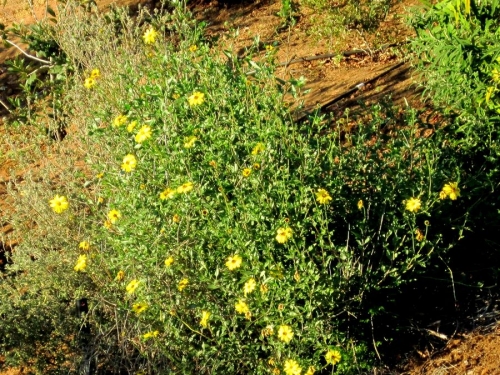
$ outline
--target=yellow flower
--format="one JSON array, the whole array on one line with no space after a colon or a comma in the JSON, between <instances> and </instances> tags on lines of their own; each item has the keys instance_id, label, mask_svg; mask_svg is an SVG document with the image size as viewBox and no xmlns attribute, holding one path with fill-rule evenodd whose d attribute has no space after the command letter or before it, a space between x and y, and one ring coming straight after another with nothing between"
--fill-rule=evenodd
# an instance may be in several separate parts
<instances>
[{"instance_id":1,"label":"yellow flower","mask_svg":"<svg viewBox=\"0 0 500 375\"><path fill-rule=\"evenodd\" d=\"M305 374L306 375L312 375L314 374L316 370L314 366L310 366Z\"/></svg>"},{"instance_id":2,"label":"yellow flower","mask_svg":"<svg viewBox=\"0 0 500 375\"><path fill-rule=\"evenodd\" d=\"M115 224L121 217L121 212L115 209L111 209L113 210L109 211L107 216L109 221L111 224Z\"/></svg>"},{"instance_id":3,"label":"yellow flower","mask_svg":"<svg viewBox=\"0 0 500 375\"><path fill-rule=\"evenodd\" d=\"M256 286L256 282L254 278L250 278L249 281L248 279L244 285L244 294L246 297L246 295L251 293L255 290Z\"/></svg>"},{"instance_id":4,"label":"yellow flower","mask_svg":"<svg viewBox=\"0 0 500 375\"><path fill-rule=\"evenodd\" d=\"M280 244L286 243L291 237L292 239L293 232L291 228L287 227L285 228L280 228L277 230L277 234L275 238L276 238L277 242L282 243Z\"/></svg>"},{"instance_id":5,"label":"yellow flower","mask_svg":"<svg viewBox=\"0 0 500 375\"><path fill-rule=\"evenodd\" d=\"M149 45L154 43L159 33L151 26L150 26L143 35L143 39L145 44Z\"/></svg>"},{"instance_id":6,"label":"yellow flower","mask_svg":"<svg viewBox=\"0 0 500 375\"><path fill-rule=\"evenodd\" d=\"M250 311L246 311L248 312L245 312L245 319L250 320L251 320L252 314Z\"/></svg>"},{"instance_id":7,"label":"yellow flower","mask_svg":"<svg viewBox=\"0 0 500 375\"><path fill-rule=\"evenodd\" d=\"M178 284L178 290L181 291L186 288L189 283L188 279L186 278L182 279Z\"/></svg>"},{"instance_id":8,"label":"yellow flower","mask_svg":"<svg viewBox=\"0 0 500 375\"><path fill-rule=\"evenodd\" d=\"M439 198L442 200L446 199L447 197L447 195L442 189L439 194Z\"/></svg>"},{"instance_id":9,"label":"yellow flower","mask_svg":"<svg viewBox=\"0 0 500 375\"><path fill-rule=\"evenodd\" d=\"M264 151L265 150L265 146L264 144L259 142L256 145L253 149L251 153L252 155L256 155Z\"/></svg>"},{"instance_id":10,"label":"yellow flower","mask_svg":"<svg viewBox=\"0 0 500 375\"><path fill-rule=\"evenodd\" d=\"M292 339L294 334L292 329L290 326L286 325L283 325L279 327L278 332L278 338L282 341L286 343L289 343Z\"/></svg>"},{"instance_id":11,"label":"yellow flower","mask_svg":"<svg viewBox=\"0 0 500 375\"><path fill-rule=\"evenodd\" d=\"M127 126L127 130L129 133L133 132L133 131L137 125L138 123L137 121L134 121L130 122Z\"/></svg>"},{"instance_id":12,"label":"yellow flower","mask_svg":"<svg viewBox=\"0 0 500 375\"><path fill-rule=\"evenodd\" d=\"M144 334L142 337L145 340L147 340L151 338L157 337L159 335L159 331L157 330L153 331L151 331Z\"/></svg>"},{"instance_id":13,"label":"yellow flower","mask_svg":"<svg viewBox=\"0 0 500 375\"><path fill-rule=\"evenodd\" d=\"M274 329L272 325L269 325L262 329L261 334L264 337L272 336L274 333Z\"/></svg>"},{"instance_id":14,"label":"yellow flower","mask_svg":"<svg viewBox=\"0 0 500 375\"><path fill-rule=\"evenodd\" d=\"M112 222L111 224L110 220L106 220L103 225L105 228L109 230L112 226Z\"/></svg>"},{"instance_id":15,"label":"yellow flower","mask_svg":"<svg viewBox=\"0 0 500 375\"><path fill-rule=\"evenodd\" d=\"M174 262L174 258L172 257L167 257L169 258L165 259L164 263L166 267L170 267Z\"/></svg>"},{"instance_id":16,"label":"yellow flower","mask_svg":"<svg viewBox=\"0 0 500 375\"><path fill-rule=\"evenodd\" d=\"M180 94L176 93L175 92L172 96L173 99L176 100L180 98Z\"/></svg>"},{"instance_id":17,"label":"yellow flower","mask_svg":"<svg viewBox=\"0 0 500 375\"><path fill-rule=\"evenodd\" d=\"M119 270L115 278L115 281L122 281L124 278L125 274L123 270Z\"/></svg>"},{"instance_id":18,"label":"yellow flower","mask_svg":"<svg viewBox=\"0 0 500 375\"><path fill-rule=\"evenodd\" d=\"M411 212L417 212L421 207L421 200L418 198L413 198L413 197L405 201L405 209Z\"/></svg>"},{"instance_id":19,"label":"yellow flower","mask_svg":"<svg viewBox=\"0 0 500 375\"><path fill-rule=\"evenodd\" d=\"M216 161L212 160L209 162L209 164L211 167L216 168L217 166L217 165Z\"/></svg>"},{"instance_id":20,"label":"yellow flower","mask_svg":"<svg viewBox=\"0 0 500 375\"><path fill-rule=\"evenodd\" d=\"M274 50L274 46L272 45L266 45L266 47L265 47L268 52L270 52Z\"/></svg>"},{"instance_id":21,"label":"yellow flower","mask_svg":"<svg viewBox=\"0 0 500 375\"><path fill-rule=\"evenodd\" d=\"M440 198L442 199L441 197L441 193L443 193L447 196L452 200L456 200L460 195L460 189L457 182L451 182L449 183L444 185L440 194Z\"/></svg>"},{"instance_id":22,"label":"yellow flower","mask_svg":"<svg viewBox=\"0 0 500 375\"><path fill-rule=\"evenodd\" d=\"M96 178L101 179L104 177L104 173L98 173L96 176Z\"/></svg>"},{"instance_id":23,"label":"yellow flower","mask_svg":"<svg viewBox=\"0 0 500 375\"><path fill-rule=\"evenodd\" d=\"M363 209L364 205L364 204L363 200L360 199L357 204L357 206L359 210Z\"/></svg>"},{"instance_id":24,"label":"yellow flower","mask_svg":"<svg viewBox=\"0 0 500 375\"><path fill-rule=\"evenodd\" d=\"M84 86L85 88L90 90L91 89L95 86L96 83L94 79L90 77L88 78L86 78L84 82Z\"/></svg>"},{"instance_id":25,"label":"yellow flower","mask_svg":"<svg viewBox=\"0 0 500 375\"><path fill-rule=\"evenodd\" d=\"M189 51L191 52L195 52L197 50L197 46L196 45L192 45L189 47Z\"/></svg>"},{"instance_id":26,"label":"yellow flower","mask_svg":"<svg viewBox=\"0 0 500 375\"><path fill-rule=\"evenodd\" d=\"M300 375L302 370L302 369L296 361L291 359L286 359L288 360L285 360L283 369L286 375Z\"/></svg>"},{"instance_id":27,"label":"yellow flower","mask_svg":"<svg viewBox=\"0 0 500 375\"><path fill-rule=\"evenodd\" d=\"M247 304L242 300L241 299L235 304L235 308L236 312L240 313L241 314L246 314L248 311L249 313L249 308Z\"/></svg>"},{"instance_id":28,"label":"yellow flower","mask_svg":"<svg viewBox=\"0 0 500 375\"><path fill-rule=\"evenodd\" d=\"M231 271L236 269L240 267L242 263L242 257L237 254L228 257L226 262L225 264L227 268Z\"/></svg>"},{"instance_id":29,"label":"yellow flower","mask_svg":"<svg viewBox=\"0 0 500 375\"><path fill-rule=\"evenodd\" d=\"M318 190L316 193L316 200L321 204L327 204L333 199L325 189L318 189Z\"/></svg>"},{"instance_id":30,"label":"yellow flower","mask_svg":"<svg viewBox=\"0 0 500 375\"><path fill-rule=\"evenodd\" d=\"M193 188L194 186L192 182L188 182L183 184L177 188L177 193L185 193L189 192L194 189Z\"/></svg>"},{"instance_id":31,"label":"yellow flower","mask_svg":"<svg viewBox=\"0 0 500 375\"><path fill-rule=\"evenodd\" d=\"M242 174L244 177L248 177L251 173L251 169L249 168L245 168L244 170L243 168Z\"/></svg>"},{"instance_id":32,"label":"yellow flower","mask_svg":"<svg viewBox=\"0 0 500 375\"><path fill-rule=\"evenodd\" d=\"M300 276L299 272L297 271L295 272L293 277L296 282L299 282L301 277Z\"/></svg>"},{"instance_id":33,"label":"yellow flower","mask_svg":"<svg viewBox=\"0 0 500 375\"><path fill-rule=\"evenodd\" d=\"M203 93L196 91L197 92L193 92L193 94L188 98L188 102L190 106L196 106L202 104L204 101L204 93Z\"/></svg>"},{"instance_id":34,"label":"yellow flower","mask_svg":"<svg viewBox=\"0 0 500 375\"><path fill-rule=\"evenodd\" d=\"M87 259L87 256L85 255L80 255L75 266L74 267L75 272L84 271L87 265L86 263Z\"/></svg>"},{"instance_id":35,"label":"yellow flower","mask_svg":"<svg viewBox=\"0 0 500 375\"><path fill-rule=\"evenodd\" d=\"M175 223L179 223L181 220L180 216L178 214L174 214L172 220Z\"/></svg>"},{"instance_id":36,"label":"yellow flower","mask_svg":"<svg viewBox=\"0 0 500 375\"><path fill-rule=\"evenodd\" d=\"M342 357L341 356L340 352L337 350L328 350L328 351L325 355L325 359L327 363L327 364L331 364L334 365L340 362Z\"/></svg>"},{"instance_id":37,"label":"yellow flower","mask_svg":"<svg viewBox=\"0 0 500 375\"><path fill-rule=\"evenodd\" d=\"M95 79L93 80L100 78L100 70L98 69L93 69L90 74L90 78Z\"/></svg>"},{"instance_id":38,"label":"yellow flower","mask_svg":"<svg viewBox=\"0 0 500 375\"><path fill-rule=\"evenodd\" d=\"M63 212L69 208L69 203L66 197L64 196L55 195L49 202L50 206L55 213L59 214Z\"/></svg>"},{"instance_id":39,"label":"yellow flower","mask_svg":"<svg viewBox=\"0 0 500 375\"><path fill-rule=\"evenodd\" d=\"M272 374L275 375L280 375L281 371L280 372L279 368L275 368L272 370Z\"/></svg>"},{"instance_id":40,"label":"yellow flower","mask_svg":"<svg viewBox=\"0 0 500 375\"><path fill-rule=\"evenodd\" d=\"M127 154L124 158L122 163L121 168L124 172L129 172L133 171L136 167L137 163L137 161L134 155L130 154Z\"/></svg>"},{"instance_id":41,"label":"yellow flower","mask_svg":"<svg viewBox=\"0 0 500 375\"><path fill-rule=\"evenodd\" d=\"M187 148L192 148L194 145L197 139L197 137L196 136L192 136L190 137L186 137L185 140L184 147Z\"/></svg>"},{"instance_id":42,"label":"yellow flower","mask_svg":"<svg viewBox=\"0 0 500 375\"><path fill-rule=\"evenodd\" d=\"M88 251L90 248L90 243L86 241L81 241L79 244L79 249L83 250L84 251Z\"/></svg>"},{"instance_id":43,"label":"yellow flower","mask_svg":"<svg viewBox=\"0 0 500 375\"><path fill-rule=\"evenodd\" d=\"M261 284L260 287L260 291L263 295L264 294L268 292L268 286L265 284Z\"/></svg>"},{"instance_id":44,"label":"yellow flower","mask_svg":"<svg viewBox=\"0 0 500 375\"><path fill-rule=\"evenodd\" d=\"M144 302L141 302L133 304L132 308L134 312L138 315L145 311L148 307L148 304Z\"/></svg>"},{"instance_id":45,"label":"yellow flower","mask_svg":"<svg viewBox=\"0 0 500 375\"><path fill-rule=\"evenodd\" d=\"M211 315L211 313L207 311L202 311L202 317L200 321L200 325L205 328L208 326L208 321Z\"/></svg>"},{"instance_id":46,"label":"yellow flower","mask_svg":"<svg viewBox=\"0 0 500 375\"><path fill-rule=\"evenodd\" d=\"M145 141L150 138L152 134L151 127L147 125L143 125L135 136L135 140L137 143L141 143Z\"/></svg>"},{"instance_id":47,"label":"yellow flower","mask_svg":"<svg viewBox=\"0 0 500 375\"><path fill-rule=\"evenodd\" d=\"M127 116L123 115L118 115L113 121L113 127L119 127L123 125L127 122Z\"/></svg>"},{"instance_id":48,"label":"yellow flower","mask_svg":"<svg viewBox=\"0 0 500 375\"><path fill-rule=\"evenodd\" d=\"M168 188L167 188L162 192L160 194L160 199L163 200L170 199L174 197L176 193L176 190Z\"/></svg>"},{"instance_id":49,"label":"yellow flower","mask_svg":"<svg viewBox=\"0 0 500 375\"><path fill-rule=\"evenodd\" d=\"M259 170L261 167L259 163L254 163L253 165L253 169L255 170Z\"/></svg>"},{"instance_id":50,"label":"yellow flower","mask_svg":"<svg viewBox=\"0 0 500 375\"><path fill-rule=\"evenodd\" d=\"M98 197L97 202L98 200L98 204L102 204L104 202L104 198L102 197Z\"/></svg>"},{"instance_id":51,"label":"yellow flower","mask_svg":"<svg viewBox=\"0 0 500 375\"><path fill-rule=\"evenodd\" d=\"M129 295L133 294L138 287L140 283L140 281L136 279L135 279L131 281L130 281L126 287L126 290Z\"/></svg>"},{"instance_id":52,"label":"yellow flower","mask_svg":"<svg viewBox=\"0 0 500 375\"><path fill-rule=\"evenodd\" d=\"M424 235L422 231L418 228L415 231L415 236L416 240L420 242L421 241L424 239Z\"/></svg>"}]
</instances>

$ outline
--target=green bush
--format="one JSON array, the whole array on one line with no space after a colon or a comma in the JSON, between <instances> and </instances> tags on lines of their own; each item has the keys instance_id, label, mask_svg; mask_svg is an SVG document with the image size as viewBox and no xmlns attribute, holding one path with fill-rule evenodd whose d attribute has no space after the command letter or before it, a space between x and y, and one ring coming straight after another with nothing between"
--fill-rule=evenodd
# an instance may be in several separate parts
<instances>
[{"instance_id":1,"label":"green bush","mask_svg":"<svg viewBox=\"0 0 500 375\"><path fill-rule=\"evenodd\" d=\"M359 319L369 313L365 297L375 290L393 289L415 278L435 256L444 255L462 233L467 206L461 204L460 190L462 173L447 147L442 148L444 133L425 138L415 110L398 111L382 102L370 108L366 116L331 119L314 114L306 124L294 123L273 75L272 61L261 63L237 59L228 53L221 57L201 38L202 31L179 4L171 14L154 17L142 14L134 21L119 11L114 22L98 14L89 14L68 4L58 22L57 41L74 65L85 69L69 84L63 100L70 127L68 137L52 150L58 157L10 191L19 208L10 219L23 236L8 270L17 277L1 283L2 346L11 359L26 362L44 346L52 347L52 363L36 363L43 373L77 373L78 367L64 358L78 352L75 317L67 318L75 299L87 297L91 305L85 321L93 328L92 352L102 371L141 373L201 373L310 374L321 370L349 375L368 367L373 356ZM243 73L250 67L257 72L250 78ZM50 330L33 333L41 324Z\"/></svg>"},{"instance_id":2,"label":"green bush","mask_svg":"<svg viewBox=\"0 0 500 375\"><path fill-rule=\"evenodd\" d=\"M500 108L498 93L500 85L500 2L493 0L479 2L472 0L458 2L448 0L439 2L423 13L416 14L411 22L417 33L417 37L412 43L412 49L418 57L417 66L424 78L426 91L434 103L445 108L458 118L453 129L462 147L468 147L486 149L498 155L498 128Z\"/></svg>"}]
</instances>

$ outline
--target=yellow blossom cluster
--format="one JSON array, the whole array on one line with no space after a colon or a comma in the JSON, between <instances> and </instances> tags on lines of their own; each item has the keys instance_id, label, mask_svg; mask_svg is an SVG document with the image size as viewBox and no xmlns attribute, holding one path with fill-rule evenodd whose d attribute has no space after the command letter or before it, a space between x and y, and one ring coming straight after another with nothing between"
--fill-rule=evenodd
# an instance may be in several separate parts
<instances>
[{"instance_id":1,"label":"yellow blossom cluster","mask_svg":"<svg viewBox=\"0 0 500 375\"><path fill-rule=\"evenodd\" d=\"M457 200L457 199L460 195L460 189L457 182L452 182L445 184L439 194L439 198L442 199L450 198L450 200Z\"/></svg>"},{"instance_id":2,"label":"yellow blossom cluster","mask_svg":"<svg viewBox=\"0 0 500 375\"><path fill-rule=\"evenodd\" d=\"M96 84L96 82L100 77L100 70L98 69L93 69L90 74L89 77L86 78L84 82L84 87L89 90L93 88Z\"/></svg>"},{"instance_id":3,"label":"yellow blossom cluster","mask_svg":"<svg viewBox=\"0 0 500 375\"><path fill-rule=\"evenodd\" d=\"M191 182L187 182L183 184L174 189L168 188L162 191L159 195L161 200L171 199L175 197L176 194L184 194L189 192L193 190L194 186L195 185Z\"/></svg>"}]
</instances>

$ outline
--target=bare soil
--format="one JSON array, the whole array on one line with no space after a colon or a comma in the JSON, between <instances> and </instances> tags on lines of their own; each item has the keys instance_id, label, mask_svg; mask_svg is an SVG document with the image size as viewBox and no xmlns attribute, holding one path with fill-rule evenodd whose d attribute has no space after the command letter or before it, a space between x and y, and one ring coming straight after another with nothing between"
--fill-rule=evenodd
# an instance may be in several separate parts
<instances>
[{"instance_id":1,"label":"bare soil","mask_svg":"<svg viewBox=\"0 0 500 375\"><path fill-rule=\"evenodd\" d=\"M276 15L280 7L280 1L192 1L194 14L200 20L208 22L207 37L212 39L219 48L229 49L242 56L249 50L257 36L261 42L256 58L263 59L273 55L276 63L282 63L277 72L277 77L285 81L303 76L307 82L305 89L309 91L302 98L304 104L297 116L320 107L325 111L341 111L347 106L355 106L359 99L365 100L368 104L376 102L389 94L396 103L424 108L418 83L411 68L411 63L405 59L409 53L402 47L412 35L412 31L405 25L404 20L409 13L409 8L419 4L419 0L405 0L397 2L380 26L376 36L352 30L342 39L329 38L318 40L310 31L322 18L303 8L294 27L282 27L282 19ZM500 375L500 329L495 316L482 326L478 323L474 330L460 329L445 333L439 332L439 327L423 327L419 342L409 342L410 350L398 351L392 348L391 367L381 367L372 374L439 375ZM15 22L31 23L46 16L45 10L46 0L34 0L34 8L23 2L7 0L6 5L0 8L0 22L10 25ZM11 150L8 142L0 142L0 213L12 209L7 198L7 185L10 179L22 177L22 171L16 171L15 164L9 157ZM19 53L15 48L0 48L0 99L6 101L6 96L15 93L15 83L7 74L3 62ZM4 251L10 251L17 241L10 225L0 218L0 262L6 261L1 256ZM29 373L29 369L2 369L0 375L15 375ZM0 138L13 136L0 117ZM140 3L136 0L120 0L116 4L136 7ZM98 6L104 10L114 2L108 0L98 0ZM142 4L153 7L154 3L144 0ZM6 112L0 105L0 116L6 116ZM493 310L497 310L498 300L493 300ZM309 58L308 61L289 62L301 58ZM237 29L239 34L235 40L231 38ZM340 52L347 52L343 58L338 57ZM0 356L0 370L3 365ZM54 7L54 1L48 1Z\"/></svg>"}]
</instances>

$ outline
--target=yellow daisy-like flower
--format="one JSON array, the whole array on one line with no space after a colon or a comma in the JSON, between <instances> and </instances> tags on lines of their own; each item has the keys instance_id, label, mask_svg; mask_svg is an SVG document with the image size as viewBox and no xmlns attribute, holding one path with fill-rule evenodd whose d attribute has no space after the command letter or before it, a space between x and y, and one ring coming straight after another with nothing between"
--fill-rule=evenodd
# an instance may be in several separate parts
<instances>
[{"instance_id":1,"label":"yellow daisy-like flower","mask_svg":"<svg viewBox=\"0 0 500 375\"><path fill-rule=\"evenodd\" d=\"M253 149L251 153L252 155L256 155L264 151L265 150L265 146L264 144L259 142L256 145Z\"/></svg>"},{"instance_id":2,"label":"yellow daisy-like flower","mask_svg":"<svg viewBox=\"0 0 500 375\"><path fill-rule=\"evenodd\" d=\"M198 138L195 136L190 136L185 138L184 148L192 148L197 140Z\"/></svg>"},{"instance_id":3,"label":"yellow daisy-like flower","mask_svg":"<svg viewBox=\"0 0 500 375\"><path fill-rule=\"evenodd\" d=\"M157 337L159 335L159 331L157 330L153 331L151 331L146 333L141 337L145 340L149 340L148 339Z\"/></svg>"},{"instance_id":4,"label":"yellow daisy-like flower","mask_svg":"<svg viewBox=\"0 0 500 375\"><path fill-rule=\"evenodd\" d=\"M272 45L266 45L266 50L270 52L274 50L274 46Z\"/></svg>"},{"instance_id":5,"label":"yellow daisy-like flower","mask_svg":"<svg viewBox=\"0 0 500 375\"><path fill-rule=\"evenodd\" d=\"M411 212L417 212L421 207L421 200L418 198L413 198L413 197L405 201L405 209Z\"/></svg>"},{"instance_id":6,"label":"yellow daisy-like flower","mask_svg":"<svg viewBox=\"0 0 500 375\"><path fill-rule=\"evenodd\" d=\"M261 167L259 163L254 163L253 165L253 169L255 170L259 170Z\"/></svg>"},{"instance_id":7,"label":"yellow daisy-like flower","mask_svg":"<svg viewBox=\"0 0 500 375\"><path fill-rule=\"evenodd\" d=\"M246 169L243 169L242 174L245 178L246 177L250 176L252 170L249 168L244 168Z\"/></svg>"},{"instance_id":8,"label":"yellow daisy-like flower","mask_svg":"<svg viewBox=\"0 0 500 375\"><path fill-rule=\"evenodd\" d=\"M80 272L84 271L87 265L86 263L87 259L87 256L85 255L80 255L75 266L74 265L74 269L76 272Z\"/></svg>"},{"instance_id":9,"label":"yellow daisy-like flower","mask_svg":"<svg viewBox=\"0 0 500 375\"><path fill-rule=\"evenodd\" d=\"M55 213L59 214L63 212L69 208L69 203L66 197L64 196L55 195L49 202L50 206Z\"/></svg>"},{"instance_id":10,"label":"yellow daisy-like flower","mask_svg":"<svg viewBox=\"0 0 500 375\"><path fill-rule=\"evenodd\" d=\"M181 221L181 217L177 214L174 214L172 218L172 221L175 223L179 223Z\"/></svg>"},{"instance_id":11,"label":"yellow daisy-like flower","mask_svg":"<svg viewBox=\"0 0 500 375\"><path fill-rule=\"evenodd\" d=\"M151 127L147 125L143 125L139 130L134 139L135 139L136 143L142 143L148 139L152 136L152 132Z\"/></svg>"},{"instance_id":12,"label":"yellow daisy-like flower","mask_svg":"<svg viewBox=\"0 0 500 375\"><path fill-rule=\"evenodd\" d=\"M189 280L186 278L182 279L178 284L178 290L181 291L186 288L189 283Z\"/></svg>"},{"instance_id":13,"label":"yellow daisy-like flower","mask_svg":"<svg viewBox=\"0 0 500 375\"><path fill-rule=\"evenodd\" d=\"M333 199L325 189L318 189L318 190L316 193L316 200L321 204L327 204Z\"/></svg>"},{"instance_id":14,"label":"yellow daisy-like flower","mask_svg":"<svg viewBox=\"0 0 500 375\"><path fill-rule=\"evenodd\" d=\"M190 192L194 188L194 184L192 182L188 182L183 184L177 188L177 193L181 194L184 193Z\"/></svg>"},{"instance_id":15,"label":"yellow daisy-like flower","mask_svg":"<svg viewBox=\"0 0 500 375\"><path fill-rule=\"evenodd\" d=\"M272 374L275 375L280 375L281 373L280 369L279 368L275 368L272 370Z\"/></svg>"},{"instance_id":16,"label":"yellow daisy-like flower","mask_svg":"<svg viewBox=\"0 0 500 375\"><path fill-rule=\"evenodd\" d=\"M143 35L143 39L145 44L149 45L154 43L155 42L157 37L160 34L151 26L150 26Z\"/></svg>"},{"instance_id":17,"label":"yellow daisy-like flower","mask_svg":"<svg viewBox=\"0 0 500 375\"><path fill-rule=\"evenodd\" d=\"M226 262L225 264L227 268L231 271L236 269L240 267L242 263L242 257L237 254L228 257Z\"/></svg>"},{"instance_id":18,"label":"yellow daisy-like flower","mask_svg":"<svg viewBox=\"0 0 500 375\"><path fill-rule=\"evenodd\" d=\"M452 200L456 200L460 195L460 189L457 182L451 182L449 183L444 185L440 194L440 198L442 199L441 197L441 193L443 193Z\"/></svg>"},{"instance_id":19,"label":"yellow daisy-like flower","mask_svg":"<svg viewBox=\"0 0 500 375\"><path fill-rule=\"evenodd\" d=\"M291 327L287 325L283 325L279 327L278 332L278 338L282 341L286 343L289 343L292 339L294 335L293 331Z\"/></svg>"},{"instance_id":20,"label":"yellow daisy-like flower","mask_svg":"<svg viewBox=\"0 0 500 375\"><path fill-rule=\"evenodd\" d=\"M281 243L282 244L287 242L293 236L293 232L291 228L287 227L285 228L280 228L277 230L277 234L275 238L276 238L277 242Z\"/></svg>"},{"instance_id":21,"label":"yellow daisy-like flower","mask_svg":"<svg viewBox=\"0 0 500 375\"><path fill-rule=\"evenodd\" d=\"M244 314L248 313L249 312L249 308L247 304L242 300L240 299L235 305L235 309L237 313Z\"/></svg>"},{"instance_id":22,"label":"yellow daisy-like flower","mask_svg":"<svg viewBox=\"0 0 500 375\"><path fill-rule=\"evenodd\" d=\"M114 280L117 281L122 281L124 279L125 275L124 271L123 270L119 270Z\"/></svg>"},{"instance_id":23,"label":"yellow daisy-like flower","mask_svg":"<svg viewBox=\"0 0 500 375\"><path fill-rule=\"evenodd\" d=\"M90 77L88 78L86 78L83 85L84 85L85 88L90 90L91 89L96 85L96 80Z\"/></svg>"},{"instance_id":24,"label":"yellow daisy-like flower","mask_svg":"<svg viewBox=\"0 0 500 375\"><path fill-rule=\"evenodd\" d=\"M165 190L160 193L160 199L162 200L171 199L175 196L176 192L176 190L168 188L165 189Z\"/></svg>"},{"instance_id":25,"label":"yellow daisy-like flower","mask_svg":"<svg viewBox=\"0 0 500 375\"><path fill-rule=\"evenodd\" d=\"M100 70L98 69L93 69L90 74L90 78L95 79L93 80L100 78Z\"/></svg>"},{"instance_id":26,"label":"yellow daisy-like flower","mask_svg":"<svg viewBox=\"0 0 500 375\"><path fill-rule=\"evenodd\" d=\"M130 122L127 126L127 132L131 133L134 130L138 123L137 121L134 121Z\"/></svg>"},{"instance_id":27,"label":"yellow daisy-like flower","mask_svg":"<svg viewBox=\"0 0 500 375\"><path fill-rule=\"evenodd\" d=\"M260 287L260 291L262 294L266 294L267 293L269 289L267 285L265 284L261 284Z\"/></svg>"},{"instance_id":28,"label":"yellow daisy-like flower","mask_svg":"<svg viewBox=\"0 0 500 375\"><path fill-rule=\"evenodd\" d=\"M121 168L124 172L129 172L133 171L136 167L137 163L137 160L133 154L127 154L124 158L122 163Z\"/></svg>"},{"instance_id":29,"label":"yellow daisy-like flower","mask_svg":"<svg viewBox=\"0 0 500 375\"><path fill-rule=\"evenodd\" d=\"M364 205L364 204L363 200L360 199L357 204L357 206L359 210L363 209Z\"/></svg>"},{"instance_id":30,"label":"yellow daisy-like flower","mask_svg":"<svg viewBox=\"0 0 500 375\"><path fill-rule=\"evenodd\" d=\"M174 262L174 258L172 257L167 257L169 258L165 259L164 263L166 267L170 267Z\"/></svg>"},{"instance_id":31,"label":"yellow daisy-like flower","mask_svg":"<svg viewBox=\"0 0 500 375\"><path fill-rule=\"evenodd\" d=\"M207 311L202 311L202 315L199 325L205 328L208 326L208 321L211 315L211 313Z\"/></svg>"},{"instance_id":32,"label":"yellow daisy-like flower","mask_svg":"<svg viewBox=\"0 0 500 375\"><path fill-rule=\"evenodd\" d=\"M195 52L197 50L197 46L196 45L192 45L189 47L189 51L191 52Z\"/></svg>"},{"instance_id":33,"label":"yellow daisy-like flower","mask_svg":"<svg viewBox=\"0 0 500 375\"><path fill-rule=\"evenodd\" d=\"M136 279L135 279L131 281L130 281L126 287L126 290L129 295L133 294L138 287L139 287L140 283L140 281Z\"/></svg>"},{"instance_id":34,"label":"yellow daisy-like flower","mask_svg":"<svg viewBox=\"0 0 500 375\"><path fill-rule=\"evenodd\" d=\"M314 374L316 370L314 366L310 366L305 374L306 375L312 375Z\"/></svg>"},{"instance_id":35,"label":"yellow daisy-like flower","mask_svg":"<svg viewBox=\"0 0 500 375\"><path fill-rule=\"evenodd\" d=\"M286 375L300 375L302 370L302 369L296 361L292 359L286 359L284 363L283 369Z\"/></svg>"},{"instance_id":36,"label":"yellow daisy-like flower","mask_svg":"<svg viewBox=\"0 0 500 375\"><path fill-rule=\"evenodd\" d=\"M111 224L115 224L122 216L121 212L115 209L113 209L109 211L107 215L108 219Z\"/></svg>"},{"instance_id":37,"label":"yellow daisy-like flower","mask_svg":"<svg viewBox=\"0 0 500 375\"><path fill-rule=\"evenodd\" d=\"M126 123L128 119L127 116L123 115L118 115L113 121L113 127L119 127L125 124Z\"/></svg>"},{"instance_id":38,"label":"yellow daisy-like flower","mask_svg":"<svg viewBox=\"0 0 500 375\"><path fill-rule=\"evenodd\" d=\"M252 293L256 288L256 282L254 278L251 278L245 282L244 287L244 295L246 296L248 294Z\"/></svg>"},{"instance_id":39,"label":"yellow daisy-like flower","mask_svg":"<svg viewBox=\"0 0 500 375\"><path fill-rule=\"evenodd\" d=\"M341 356L340 352L337 350L328 350L326 354L325 355L325 359L327 363L327 364L331 364L334 365L340 362L342 357Z\"/></svg>"},{"instance_id":40,"label":"yellow daisy-like flower","mask_svg":"<svg viewBox=\"0 0 500 375\"><path fill-rule=\"evenodd\" d=\"M274 327L271 325L269 325L262 329L261 334L264 337L272 336L274 333Z\"/></svg>"},{"instance_id":41,"label":"yellow daisy-like flower","mask_svg":"<svg viewBox=\"0 0 500 375\"><path fill-rule=\"evenodd\" d=\"M83 250L84 251L88 251L90 248L90 243L86 241L81 241L79 244L79 249Z\"/></svg>"},{"instance_id":42,"label":"yellow daisy-like flower","mask_svg":"<svg viewBox=\"0 0 500 375\"><path fill-rule=\"evenodd\" d=\"M134 304L133 304L132 308L134 312L138 315L142 313L149 307L147 303L143 302L139 302Z\"/></svg>"},{"instance_id":43,"label":"yellow daisy-like flower","mask_svg":"<svg viewBox=\"0 0 500 375\"><path fill-rule=\"evenodd\" d=\"M196 91L188 98L188 102L190 106L194 106L201 105L204 101L204 93Z\"/></svg>"}]
</instances>

